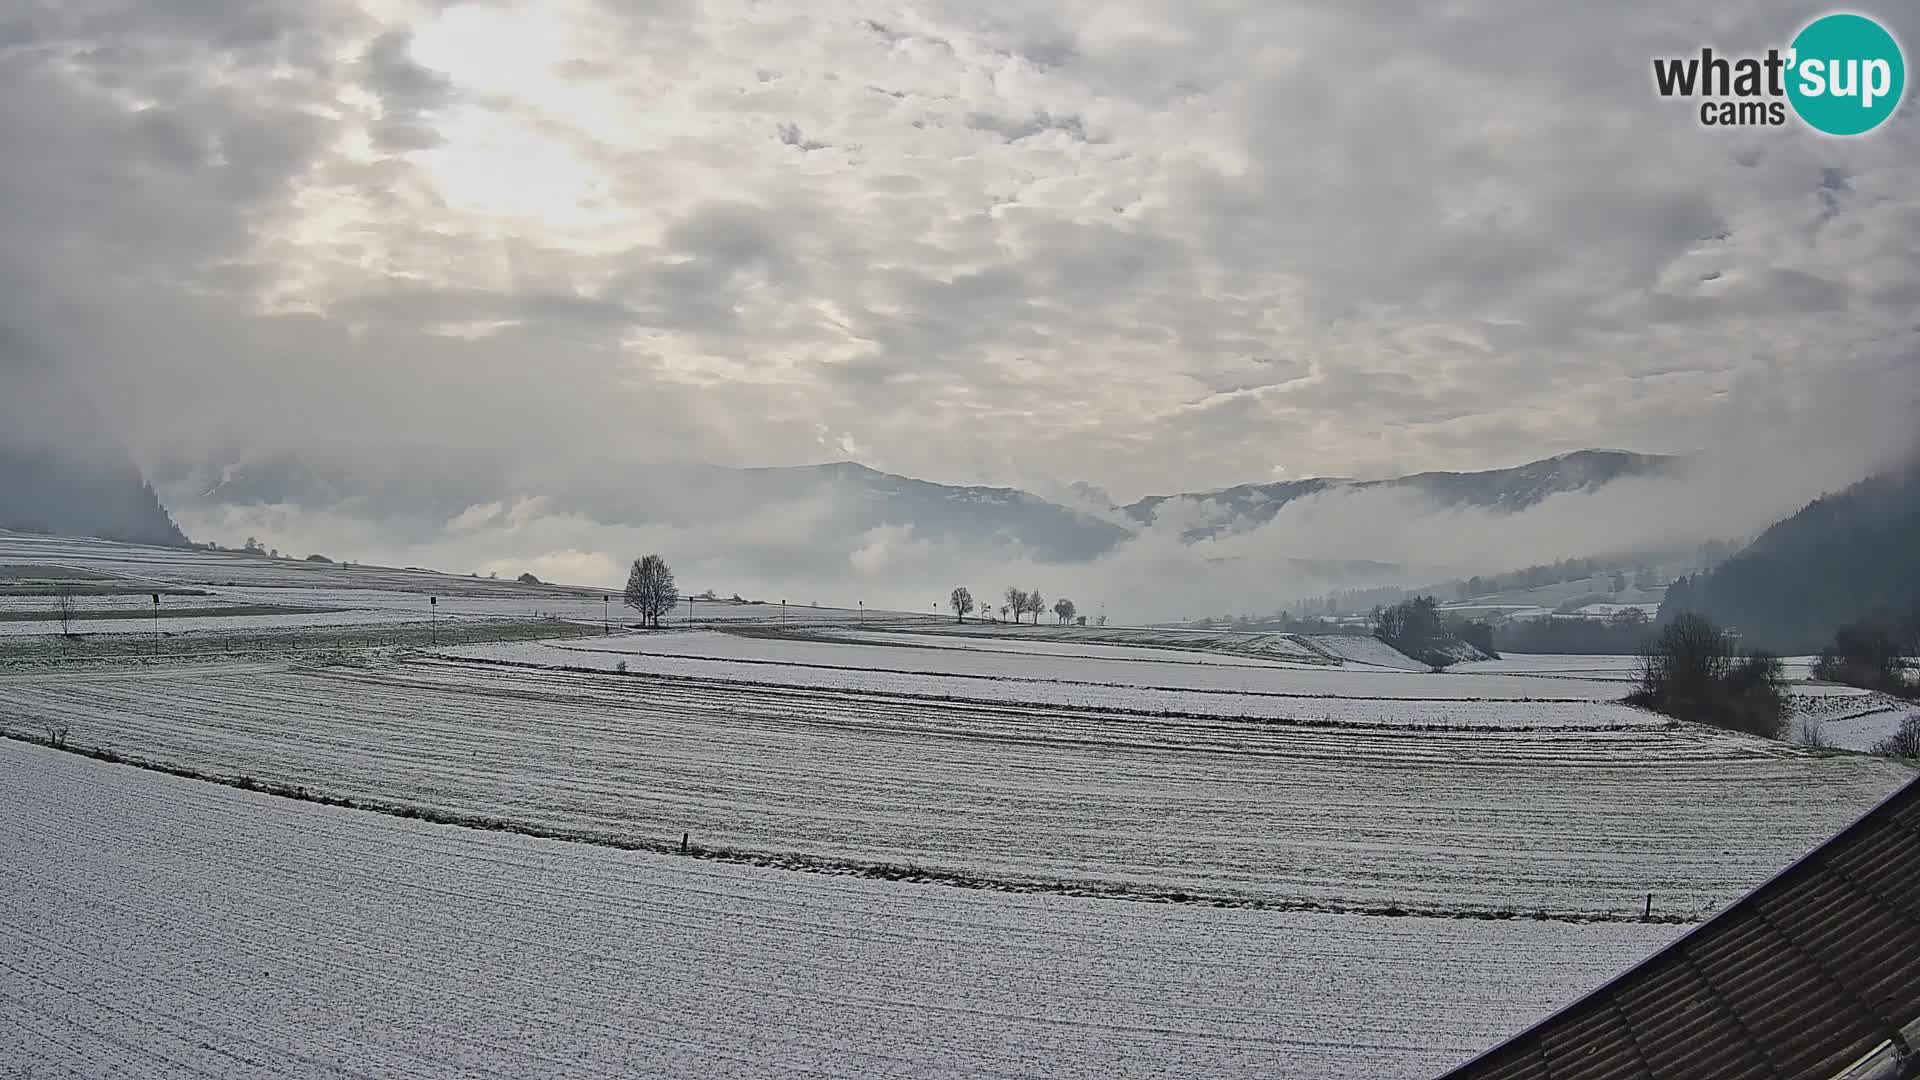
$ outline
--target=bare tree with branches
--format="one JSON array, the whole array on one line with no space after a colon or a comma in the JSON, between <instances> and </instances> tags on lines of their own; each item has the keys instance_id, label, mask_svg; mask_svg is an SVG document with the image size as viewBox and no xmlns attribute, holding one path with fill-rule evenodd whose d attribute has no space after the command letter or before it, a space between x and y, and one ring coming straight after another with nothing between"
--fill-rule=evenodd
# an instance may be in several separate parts
<instances>
[{"instance_id":1,"label":"bare tree with branches","mask_svg":"<svg viewBox=\"0 0 1920 1080\"><path fill-rule=\"evenodd\" d=\"M624 603L638 612L643 626L660 627L660 618L674 609L679 599L673 573L662 557L657 554L649 554L633 562L624 595Z\"/></svg>"},{"instance_id":2,"label":"bare tree with branches","mask_svg":"<svg viewBox=\"0 0 1920 1080\"><path fill-rule=\"evenodd\" d=\"M1063 625L1072 623L1077 610L1073 600L1062 598L1055 602L1053 609L1059 623Z\"/></svg>"},{"instance_id":3,"label":"bare tree with branches","mask_svg":"<svg viewBox=\"0 0 1920 1080\"><path fill-rule=\"evenodd\" d=\"M1018 622L1027 610L1028 593L1015 587L1009 586L1005 591L1004 596L1005 604L1002 609L1003 615L1010 611L1013 621Z\"/></svg>"},{"instance_id":4,"label":"bare tree with branches","mask_svg":"<svg viewBox=\"0 0 1920 1080\"><path fill-rule=\"evenodd\" d=\"M71 636L71 623L76 611L76 603L74 595L71 590L63 589L56 594L55 601L55 608L57 617L60 623L62 636Z\"/></svg>"},{"instance_id":5,"label":"bare tree with branches","mask_svg":"<svg viewBox=\"0 0 1920 1080\"><path fill-rule=\"evenodd\" d=\"M950 595L950 606L955 613L958 622L964 623L965 616L975 610L975 602L970 590L962 586L953 589Z\"/></svg>"},{"instance_id":6,"label":"bare tree with branches","mask_svg":"<svg viewBox=\"0 0 1920 1080\"><path fill-rule=\"evenodd\" d=\"M1026 598L1025 610L1033 615L1035 625L1037 626L1039 616L1045 609L1045 601L1039 589L1035 589L1024 594Z\"/></svg>"}]
</instances>

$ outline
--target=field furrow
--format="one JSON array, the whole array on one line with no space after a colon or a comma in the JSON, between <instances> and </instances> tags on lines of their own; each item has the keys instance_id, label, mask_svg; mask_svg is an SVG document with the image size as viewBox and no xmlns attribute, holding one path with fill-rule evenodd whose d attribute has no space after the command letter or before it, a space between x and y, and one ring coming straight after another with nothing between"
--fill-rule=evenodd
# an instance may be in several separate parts
<instances>
[{"instance_id":1,"label":"field furrow","mask_svg":"<svg viewBox=\"0 0 1920 1080\"><path fill-rule=\"evenodd\" d=\"M294 802L0 742L0 878L0 1047L44 1076L363 1078L610 1078L634 1075L722 1077L1152 1077L1178 1062L1181 1076L1427 1076L1495 1041L1672 938L1676 926L1369 918L1012 895L790 873L437 826Z\"/></svg>"},{"instance_id":2,"label":"field furrow","mask_svg":"<svg viewBox=\"0 0 1920 1080\"><path fill-rule=\"evenodd\" d=\"M28 733L65 723L71 742L212 772L310 787L328 793L663 845L689 831L701 845L863 864L907 864L967 879L1363 908L1629 917L1652 892L1662 913L1696 917L1732 899L1811 847L1911 774L1892 762L1819 756L1776 744L1692 728L1545 731L1326 727L925 700L794 687L762 687L430 661L371 668L183 670L177 674L0 677L0 726Z\"/></svg>"}]
</instances>

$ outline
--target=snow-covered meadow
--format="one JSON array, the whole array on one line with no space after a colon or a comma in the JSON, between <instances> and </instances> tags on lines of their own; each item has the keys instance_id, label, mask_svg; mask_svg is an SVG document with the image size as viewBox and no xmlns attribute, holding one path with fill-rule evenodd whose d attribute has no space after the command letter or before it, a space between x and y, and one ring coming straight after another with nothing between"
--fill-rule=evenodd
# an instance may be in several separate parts
<instances>
[{"instance_id":1,"label":"snow-covered meadow","mask_svg":"<svg viewBox=\"0 0 1920 1080\"><path fill-rule=\"evenodd\" d=\"M1219 663L1170 662L1147 658L1032 654L1019 649L1019 639L1002 639L1010 646L1000 651L939 648L933 646L810 636L746 636L715 631L665 634L637 634L569 643L563 650L580 666L611 668L623 659L631 666L653 658L760 665L762 681L808 680L807 670L938 675L987 680L1036 680L1130 688L1156 688L1255 695L1430 699L1526 699L1603 702L1619 698L1625 691L1609 683L1571 678L1521 680L1502 676L1435 674L1358 665L1338 667L1241 660L1224 655ZM461 654L518 660L527 654L480 650ZM912 636L931 643L939 636L929 633Z\"/></svg>"},{"instance_id":2,"label":"snow-covered meadow","mask_svg":"<svg viewBox=\"0 0 1920 1080\"><path fill-rule=\"evenodd\" d=\"M173 1078L520 1077L1057 1077L1428 1077L1474 1054L1673 939L1677 925L1362 917L1010 894L778 871L439 826L247 793L0 741L0 797L34 812L0 814L1 1051L31 1075Z\"/></svg>"},{"instance_id":3,"label":"snow-covered meadow","mask_svg":"<svg viewBox=\"0 0 1920 1080\"><path fill-rule=\"evenodd\" d=\"M1392 722L1403 702L1347 703L1380 711L1366 728L1318 723L1313 700L1294 724L1166 717L681 678L663 679L428 659L293 671L274 665L0 676L0 715L14 729L65 724L72 742L196 769L662 846L689 831L701 844L855 865L908 864L957 879L1116 893L1155 893L1348 909L1551 912L1571 917L1627 918L1652 891L1664 912L1697 918L1768 876L1896 787L1911 771L1887 761L1823 756L1779 744L1662 723L1619 729L1522 730L1469 725L1428 730Z\"/></svg>"},{"instance_id":4,"label":"snow-covered meadow","mask_svg":"<svg viewBox=\"0 0 1920 1080\"><path fill-rule=\"evenodd\" d=\"M168 640L210 648L87 649L153 631L115 618L76 623L77 643L40 620L0 621L0 733L106 751L153 766L510 830L422 824L92 761L0 739L0 843L0 896L0 1042L55 1075L242 1076L272 1064L284 1076L659 1075L1429 1075L1537 1019L1766 879L1913 775L1906 764L1705 730L1623 705L1633 658L1520 657L1435 674L1372 639L1115 627L1014 626L838 608L699 601L658 632L602 632L624 614L598 590L0 534L0 564L26 565L0 613L43 611L48 573L70 573L98 612L135 611L162 590ZM1801 684L1795 707L1845 747L1886 723L1892 705L1846 688ZM1660 921L1636 922L1649 893Z\"/></svg>"}]
</instances>

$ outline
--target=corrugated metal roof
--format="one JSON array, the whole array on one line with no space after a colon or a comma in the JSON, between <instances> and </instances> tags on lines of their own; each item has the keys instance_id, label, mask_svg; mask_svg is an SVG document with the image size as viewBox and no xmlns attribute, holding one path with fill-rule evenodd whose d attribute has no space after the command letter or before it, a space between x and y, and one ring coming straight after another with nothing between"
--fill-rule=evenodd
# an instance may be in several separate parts
<instances>
[{"instance_id":1,"label":"corrugated metal roof","mask_svg":"<svg viewBox=\"0 0 1920 1080\"><path fill-rule=\"evenodd\" d=\"M1860 820L1706 923L1593 993L1442 1078L1448 1080L1744 1080L1748 1078L1831 1080L1891 1041L1896 1057L1920 1054L1904 1031L1920 1018L1920 781L1916 779Z\"/></svg>"}]
</instances>

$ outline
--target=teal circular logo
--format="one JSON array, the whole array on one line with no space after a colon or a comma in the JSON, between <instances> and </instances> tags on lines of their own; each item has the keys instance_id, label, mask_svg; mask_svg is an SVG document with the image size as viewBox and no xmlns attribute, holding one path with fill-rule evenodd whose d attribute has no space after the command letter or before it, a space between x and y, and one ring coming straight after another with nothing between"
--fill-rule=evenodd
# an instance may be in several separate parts
<instances>
[{"instance_id":1,"label":"teal circular logo","mask_svg":"<svg viewBox=\"0 0 1920 1080\"><path fill-rule=\"evenodd\" d=\"M1821 17L1803 28L1791 43L1787 94L1794 110L1808 125L1828 135L1849 136L1868 132L1889 118L1904 94L1904 57L1894 37L1876 21L1857 14L1841 13Z\"/></svg>"}]
</instances>

